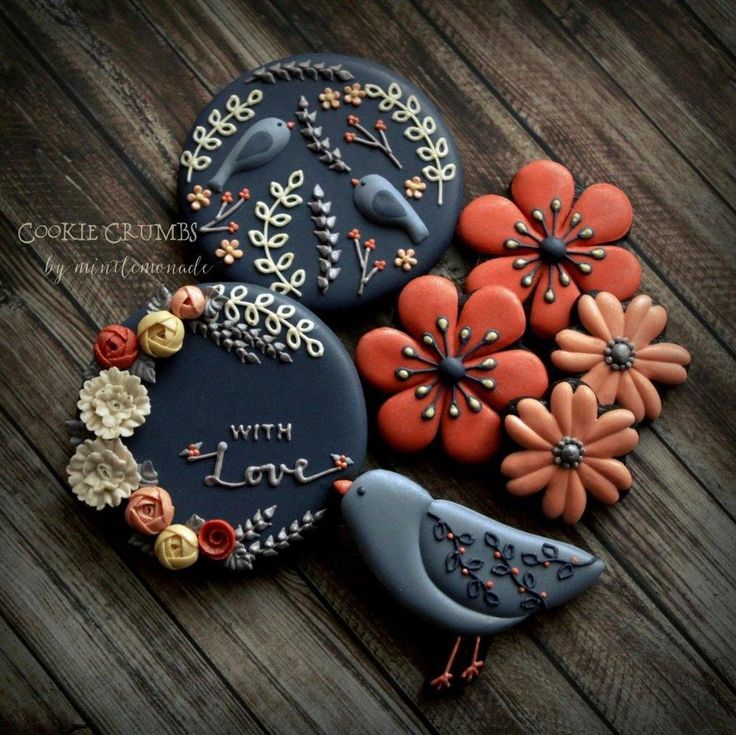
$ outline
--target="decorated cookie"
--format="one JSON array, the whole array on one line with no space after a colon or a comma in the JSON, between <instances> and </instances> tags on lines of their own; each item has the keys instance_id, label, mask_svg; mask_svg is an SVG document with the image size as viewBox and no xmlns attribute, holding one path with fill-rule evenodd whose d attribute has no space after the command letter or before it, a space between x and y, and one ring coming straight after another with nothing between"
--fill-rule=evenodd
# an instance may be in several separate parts
<instances>
[{"instance_id":1,"label":"decorated cookie","mask_svg":"<svg viewBox=\"0 0 736 735\"><path fill-rule=\"evenodd\" d=\"M167 569L183 569L202 559L237 570L251 569L259 557L273 556L297 541L324 515L332 482L364 463L367 421L360 381L351 360L333 332L301 304L259 286L221 283L180 289L173 294L162 287L146 307L121 325L106 326L98 337L79 397L77 419L68 423L76 451L68 467L69 482L77 498L97 509L116 508L133 533L131 542L153 553ZM137 354L126 370L107 364Z\"/></svg>"},{"instance_id":2,"label":"decorated cookie","mask_svg":"<svg viewBox=\"0 0 736 735\"><path fill-rule=\"evenodd\" d=\"M198 118L181 154L179 182L181 216L197 227L198 246L218 279L251 282L301 301L312 308L329 310L355 307L399 289L412 278L429 270L450 243L461 204L462 180L457 148L435 105L409 81L382 66L363 59L332 54L312 54L276 61L238 78L218 94Z\"/></svg>"},{"instance_id":3,"label":"decorated cookie","mask_svg":"<svg viewBox=\"0 0 736 735\"><path fill-rule=\"evenodd\" d=\"M343 515L368 566L400 604L432 624L449 631L457 637L444 671L430 683L439 689L450 687L462 637L471 636L474 640L471 659L462 670L460 678L469 683L484 665L480 655L480 638L511 628L531 615L565 603L592 585L605 569L603 562L587 552L568 544L519 531L453 502L433 499L426 490L403 476L383 470L373 470L352 481L338 480L334 486L343 494L342 507Z\"/></svg>"},{"instance_id":4,"label":"decorated cookie","mask_svg":"<svg viewBox=\"0 0 736 735\"><path fill-rule=\"evenodd\" d=\"M682 384L687 378L687 367L691 358L687 350L677 344L662 342L653 343L664 331L668 314L662 306L654 305L648 295L637 295L626 306L610 293L602 292L594 296L586 295L581 298L577 307L580 322L586 332L570 329L562 330L555 338L560 349L552 352L551 358L556 367L566 372L580 374L582 380L594 390L601 404L617 403L633 412L638 422L645 418L655 419L660 415L662 407L660 396L652 381L672 385Z\"/></svg>"},{"instance_id":5,"label":"decorated cookie","mask_svg":"<svg viewBox=\"0 0 736 735\"><path fill-rule=\"evenodd\" d=\"M515 293L501 287L486 287L472 294L460 310L457 289L450 280L436 276L423 276L408 284L401 293L398 306L400 318L408 333L385 327L368 332L359 342L356 351L356 363L361 376L376 389L393 395L382 406L378 415L379 431L388 444L397 451L411 452L425 449L439 433L448 456L460 462L483 462L498 451L502 435L499 411L520 396L541 396L548 386L547 373L541 361L530 351L512 347L524 334L526 323L523 307Z\"/></svg>"},{"instance_id":6,"label":"decorated cookie","mask_svg":"<svg viewBox=\"0 0 736 735\"><path fill-rule=\"evenodd\" d=\"M569 325L572 306L582 291L608 290L622 300L631 297L640 286L641 268L637 258L622 246L613 244L625 236L632 223L632 207L625 193L611 184L593 184L575 201L575 184L571 173L563 165L547 160L538 160L525 166L515 175L511 184L511 200L495 195L482 196L465 207L459 219L458 234L469 247L492 258L474 269L468 276L467 287L469 292L493 283L511 288L522 300L530 302L530 325L537 335L548 339Z\"/></svg>"},{"instance_id":7,"label":"decorated cookie","mask_svg":"<svg viewBox=\"0 0 736 735\"><path fill-rule=\"evenodd\" d=\"M538 400L524 398L516 405L516 415L507 415L505 422L507 434L524 449L506 456L500 470L510 478L506 487L514 495L525 496L543 492L542 509L546 516L553 519L561 516L566 523L575 523L580 519L586 507L588 494L607 505L615 504L632 484L631 474L621 459L638 444L639 434L631 427L635 420L631 410L615 409L601 413L595 394L587 385L561 381L552 390L549 406Z\"/></svg>"}]
</instances>

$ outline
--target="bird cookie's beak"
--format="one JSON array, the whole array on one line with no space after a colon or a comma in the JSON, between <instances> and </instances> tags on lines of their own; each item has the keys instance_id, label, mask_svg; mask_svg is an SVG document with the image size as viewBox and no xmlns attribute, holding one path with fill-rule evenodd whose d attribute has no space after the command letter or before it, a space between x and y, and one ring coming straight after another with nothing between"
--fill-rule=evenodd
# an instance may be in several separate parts
<instances>
[{"instance_id":1,"label":"bird cookie's beak","mask_svg":"<svg viewBox=\"0 0 736 735\"><path fill-rule=\"evenodd\" d=\"M342 496L346 495L352 484L352 481L343 479L341 480L337 480L333 482L333 488Z\"/></svg>"},{"instance_id":2,"label":"bird cookie's beak","mask_svg":"<svg viewBox=\"0 0 736 735\"><path fill-rule=\"evenodd\" d=\"M293 120L289 120L291 121L286 122L286 126L290 129L292 129L295 127L295 123Z\"/></svg>"},{"instance_id":3,"label":"bird cookie's beak","mask_svg":"<svg viewBox=\"0 0 736 735\"><path fill-rule=\"evenodd\" d=\"M355 187L357 187L359 183L359 179L355 178L352 178L351 180L351 184Z\"/></svg>"}]
</instances>

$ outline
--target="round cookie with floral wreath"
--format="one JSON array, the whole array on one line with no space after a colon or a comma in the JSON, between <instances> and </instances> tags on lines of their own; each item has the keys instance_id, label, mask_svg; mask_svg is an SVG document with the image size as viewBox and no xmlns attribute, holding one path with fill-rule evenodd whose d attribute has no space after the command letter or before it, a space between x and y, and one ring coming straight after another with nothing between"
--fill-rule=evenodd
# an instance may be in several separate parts
<instances>
[{"instance_id":1,"label":"round cookie with floral wreath","mask_svg":"<svg viewBox=\"0 0 736 735\"><path fill-rule=\"evenodd\" d=\"M408 80L369 60L332 54L298 55L271 63L237 79L219 93L197 119L180 157L179 190L182 217L196 227L199 247L215 278L251 282L306 303L310 308L330 310L355 307L401 288L412 278L429 270L450 243L461 205L462 179L458 151L434 103Z\"/></svg>"},{"instance_id":2,"label":"round cookie with floral wreath","mask_svg":"<svg viewBox=\"0 0 736 735\"><path fill-rule=\"evenodd\" d=\"M334 332L302 305L257 285L221 283L183 287L172 294L162 286L146 306L122 324L106 326L98 335L77 404L78 414L68 425L76 450L67 468L70 486L80 500L98 510L117 509L133 532L131 542L156 556L169 569L187 568L202 557L236 570L250 570L259 558L275 555L303 537L324 515L333 481L344 477L347 468L358 469L364 460L367 434L366 412L360 382L352 362Z\"/></svg>"}]
</instances>

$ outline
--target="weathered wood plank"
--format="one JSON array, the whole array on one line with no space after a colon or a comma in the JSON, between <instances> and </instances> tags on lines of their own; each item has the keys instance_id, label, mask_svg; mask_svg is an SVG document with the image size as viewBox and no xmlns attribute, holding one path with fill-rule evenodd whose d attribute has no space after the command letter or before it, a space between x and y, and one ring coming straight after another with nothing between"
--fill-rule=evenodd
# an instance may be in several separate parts
<instances>
[{"instance_id":1,"label":"weathered wood plank","mask_svg":"<svg viewBox=\"0 0 736 735\"><path fill-rule=\"evenodd\" d=\"M66 732L73 732L79 735L91 735L91 730L86 726L83 716L68 699L6 622L0 618L0 701L0 722L8 732L48 734Z\"/></svg>"},{"instance_id":2,"label":"weathered wood plank","mask_svg":"<svg viewBox=\"0 0 736 735\"><path fill-rule=\"evenodd\" d=\"M613 3L546 0L546 4L571 35L580 51L588 54L601 66L715 189L733 206L736 199L733 152L736 136L731 120L736 96L732 81L736 72L736 64L718 45L706 39L686 8L673 0L651 0L644 5L633 2ZM673 59L686 58L688 63L673 63Z\"/></svg>"},{"instance_id":3,"label":"weathered wood plank","mask_svg":"<svg viewBox=\"0 0 736 735\"><path fill-rule=\"evenodd\" d=\"M736 48L736 9L730 0L684 0L684 2L716 38L718 38L732 54Z\"/></svg>"}]
</instances>

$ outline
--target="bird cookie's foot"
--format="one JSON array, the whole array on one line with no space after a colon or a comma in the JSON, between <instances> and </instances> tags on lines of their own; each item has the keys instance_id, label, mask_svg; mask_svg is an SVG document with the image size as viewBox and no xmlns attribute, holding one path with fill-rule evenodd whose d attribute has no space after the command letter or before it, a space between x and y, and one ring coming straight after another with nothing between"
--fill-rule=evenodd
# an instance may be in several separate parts
<instances>
[{"instance_id":1,"label":"bird cookie's foot","mask_svg":"<svg viewBox=\"0 0 736 735\"><path fill-rule=\"evenodd\" d=\"M430 682L430 686L440 691L444 688L450 688L452 679L453 679L453 674L448 671L445 671L439 676L434 679Z\"/></svg>"},{"instance_id":2,"label":"bird cookie's foot","mask_svg":"<svg viewBox=\"0 0 736 735\"><path fill-rule=\"evenodd\" d=\"M461 677L469 684L473 679L479 675L482 668L485 662L479 660L475 660L462 672Z\"/></svg>"}]
</instances>

